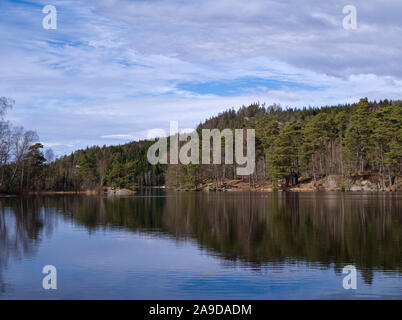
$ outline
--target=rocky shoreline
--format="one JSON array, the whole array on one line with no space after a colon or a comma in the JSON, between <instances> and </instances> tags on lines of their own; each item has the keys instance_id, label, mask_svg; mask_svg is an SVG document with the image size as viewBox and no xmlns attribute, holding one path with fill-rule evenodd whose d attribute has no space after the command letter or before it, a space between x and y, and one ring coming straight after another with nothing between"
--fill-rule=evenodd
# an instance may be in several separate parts
<instances>
[{"instance_id":1,"label":"rocky shoreline","mask_svg":"<svg viewBox=\"0 0 402 320\"><path fill-rule=\"evenodd\" d=\"M402 179L396 179L395 183L390 187L382 187L383 183L377 176L357 176L345 179L340 175L328 175L315 181L311 178L301 178L298 184L291 186L278 185L277 191L304 192L337 191L343 191L352 192L356 191L365 192L390 192L402 190ZM271 181L263 180L259 180L252 182L240 179L236 180L225 179L223 183L218 183L218 187L216 187L216 181L205 181L194 188L180 189L182 188L176 188L177 191L220 191L224 192L241 191L254 191L273 192L275 189Z\"/></svg>"},{"instance_id":2,"label":"rocky shoreline","mask_svg":"<svg viewBox=\"0 0 402 320\"><path fill-rule=\"evenodd\" d=\"M402 190L402 178L396 178L392 186L382 187L385 183L377 176L356 176L348 178L344 178L340 175L328 175L315 181L311 178L300 178L299 183L293 186L289 186L279 185L276 190L290 192L319 192L334 191L357 192L394 192ZM166 189L185 192L192 191L211 192L209 191L228 192L256 191L267 192L273 192L275 189L271 181L265 180L259 180L251 182L246 179L225 179L223 183L219 180L217 188L215 180L210 180L204 181L196 186L191 188L180 188L161 186L149 187L147 188ZM117 196L129 196L135 194L138 190L124 188L104 187L104 188L89 190L63 191L44 191L24 192L24 194L39 195L94 195ZM5 197L14 195L17 193L0 193L0 197Z\"/></svg>"}]
</instances>

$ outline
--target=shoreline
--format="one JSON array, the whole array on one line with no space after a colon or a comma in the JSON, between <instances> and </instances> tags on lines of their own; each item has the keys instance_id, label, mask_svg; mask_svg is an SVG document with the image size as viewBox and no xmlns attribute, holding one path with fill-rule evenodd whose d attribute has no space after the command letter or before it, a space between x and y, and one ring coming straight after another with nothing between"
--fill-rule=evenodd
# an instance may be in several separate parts
<instances>
[{"instance_id":1,"label":"shoreline","mask_svg":"<svg viewBox=\"0 0 402 320\"><path fill-rule=\"evenodd\" d=\"M252 181L247 181L240 179L225 179L223 182L218 180L218 187L216 187L217 182L209 180L203 182L194 187L186 188L172 188L178 191L203 191L208 192L212 191L227 192L255 191L266 192L348 192L393 192L402 191L401 179L396 178L393 185L386 187L382 187L382 182L378 176L356 176L348 178L344 178L340 175L330 175L314 180L309 177L301 178L298 183L292 186L287 186L281 183L275 189L272 182L264 179Z\"/></svg>"},{"instance_id":2,"label":"shoreline","mask_svg":"<svg viewBox=\"0 0 402 320\"><path fill-rule=\"evenodd\" d=\"M372 192L395 192L402 191L401 183L402 179L396 179L396 183L389 187L382 188L378 177L372 176L363 178L361 177L345 179L338 175L330 175L313 181L311 178L301 178L299 183L293 186L288 186L280 185L276 190L273 186L272 182L264 179L251 182L240 179L226 179L222 182L218 182L218 187L216 187L216 181L207 180L197 185L190 188L159 186L140 187L135 189L106 187L95 189L67 191L60 190L58 191L47 190L39 191L29 191L18 193L0 193L0 197L4 197L20 195L94 195L117 196L127 196L132 195L143 189L161 189L172 190L182 192L278 192Z\"/></svg>"}]
</instances>

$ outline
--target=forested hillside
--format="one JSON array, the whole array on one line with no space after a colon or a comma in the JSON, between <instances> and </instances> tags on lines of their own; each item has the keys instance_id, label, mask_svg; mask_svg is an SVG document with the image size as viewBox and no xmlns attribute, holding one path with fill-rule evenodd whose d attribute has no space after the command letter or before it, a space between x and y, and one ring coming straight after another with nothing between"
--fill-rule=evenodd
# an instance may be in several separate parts
<instances>
[{"instance_id":1,"label":"forested hillside","mask_svg":"<svg viewBox=\"0 0 402 320\"><path fill-rule=\"evenodd\" d=\"M358 104L307 108L283 109L278 105L268 106L255 104L235 110L231 109L201 123L196 129L200 133L201 129L250 128L256 130L256 171L247 178L251 185L258 180L272 181L275 187L280 179L294 172L300 176L315 180L328 175L339 175L345 178L355 176L377 176L383 189L391 186L401 174L402 156L402 101L386 101L372 102L362 98ZM57 159L54 161L43 155L42 145L38 143L35 134L29 131L18 134L12 132L8 123L2 120L0 135L0 189L4 191L11 190L80 190L100 188L104 186L132 188L142 186L161 185L165 184L170 187L191 189L206 181L213 181L217 186L226 179L237 179L234 165L150 165L146 159L147 150L155 141L140 141L119 146L103 147L94 146ZM3 103L0 116L4 117L7 104Z\"/></svg>"},{"instance_id":2,"label":"forested hillside","mask_svg":"<svg viewBox=\"0 0 402 320\"><path fill-rule=\"evenodd\" d=\"M258 104L240 108L237 112L232 109L206 121L197 128L199 132L204 128L256 128L256 170L249 178L251 184L260 179L268 179L277 185L278 180L294 172L305 177L310 177L315 180L326 175L336 174L344 177L378 175L382 188L388 187L394 183L396 177L401 175L402 143L402 101L390 101L370 102L366 99L362 99L358 104L316 108L288 109L284 110L278 106L265 107ZM225 178L236 179L234 165L169 166L167 172L167 182L175 186L191 187L206 179L215 179L217 185L222 184Z\"/></svg>"}]
</instances>

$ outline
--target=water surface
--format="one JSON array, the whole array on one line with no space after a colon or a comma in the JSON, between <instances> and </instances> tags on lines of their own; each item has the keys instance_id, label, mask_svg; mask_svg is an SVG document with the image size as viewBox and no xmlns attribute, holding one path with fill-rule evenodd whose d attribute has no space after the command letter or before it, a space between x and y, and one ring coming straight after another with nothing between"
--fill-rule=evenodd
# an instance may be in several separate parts
<instances>
[{"instance_id":1,"label":"water surface","mask_svg":"<svg viewBox=\"0 0 402 320\"><path fill-rule=\"evenodd\" d=\"M249 299L402 299L402 210L401 206L402 194L377 193L181 193L158 191L143 191L131 197L111 198L96 196L57 196L0 198L0 299ZM53 264L57 269L58 290L43 290L42 285L42 267ZM357 290L344 290L342 268L347 265L354 265L357 269Z\"/></svg>"}]
</instances>

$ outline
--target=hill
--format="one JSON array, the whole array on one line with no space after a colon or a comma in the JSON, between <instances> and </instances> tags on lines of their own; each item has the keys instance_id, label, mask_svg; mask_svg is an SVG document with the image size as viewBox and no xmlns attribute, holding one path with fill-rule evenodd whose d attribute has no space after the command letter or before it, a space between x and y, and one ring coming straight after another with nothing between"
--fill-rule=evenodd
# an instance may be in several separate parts
<instances>
[{"instance_id":1,"label":"hill","mask_svg":"<svg viewBox=\"0 0 402 320\"><path fill-rule=\"evenodd\" d=\"M402 101L377 101L362 99L356 104L332 106L317 108L307 107L282 109L279 105L267 106L256 103L238 110L230 109L201 123L196 129L199 134L202 129L255 129L256 137L256 170L247 177L236 176L235 165L193 165L151 165L147 159L147 150L155 141L139 141L117 146L89 147L51 161L44 156L41 143L36 143L33 133L21 132L20 136L14 144L19 148L7 147L7 139L12 136L8 123L2 120L0 135L1 146L0 161L0 191L76 191L101 189L106 186L131 189L146 186L165 186L182 189L196 189L200 186L211 185L216 189L225 185L225 181L242 179L252 186L261 185L264 181L271 184L273 189L281 186L282 180L292 173L297 175L300 179L316 181L331 176L341 177L341 183L357 177L374 177L379 189L386 189L397 184L397 180L401 175L402 153ZM4 116L7 103L3 103L0 115Z\"/></svg>"}]
</instances>

